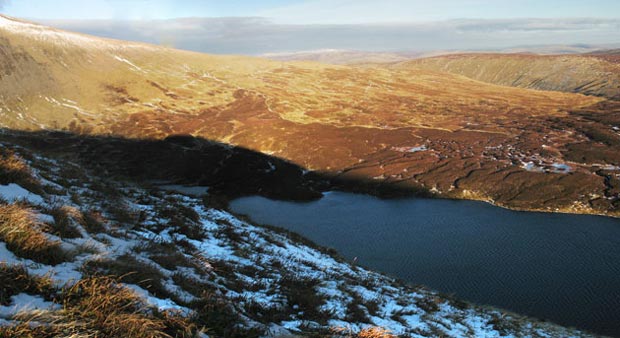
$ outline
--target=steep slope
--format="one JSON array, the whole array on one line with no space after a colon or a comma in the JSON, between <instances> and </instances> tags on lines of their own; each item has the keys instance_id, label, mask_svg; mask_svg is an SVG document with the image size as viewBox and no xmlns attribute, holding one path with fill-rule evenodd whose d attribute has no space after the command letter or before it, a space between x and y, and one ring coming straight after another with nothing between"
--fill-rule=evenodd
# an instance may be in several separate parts
<instances>
[{"instance_id":1,"label":"steep slope","mask_svg":"<svg viewBox=\"0 0 620 338\"><path fill-rule=\"evenodd\" d=\"M10 57L1 61L6 69L16 70L0 75L0 88L9 93L0 102L0 126L15 129L67 129L78 133L111 134L135 138L162 138L176 134L189 134L211 140L239 146L281 158L340 182L354 182L348 186L381 186L383 191L394 190L425 193L448 197L482 199L513 208L619 214L620 155L617 151L620 108L618 103L601 98L565 93L536 91L487 84L456 75L411 67L388 69L381 67L348 67L305 62L286 63L238 56L212 56L149 45L94 38L0 17L0 32L4 50Z\"/></svg>"},{"instance_id":2,"label":"steep slope","mask_svg":"<svg viewBox=\"0 0 620 338\"><path fill-rule=\"evenodd\" d=\"M605 97L616 100L620 100L620 66L617 61L613 62L613 53L603 52L589 54L569 55L500 54L462 54L436 57L405 62L393 67L398 68L416 67L422 69L448 72L461 75L481 81L500 85L541 90L546 90L579 93Z\"/></svg>"},{"instance_id":3,"label":"steep slope","mask_svg":"<svg viewBox=\"0 0 620 338\"><path fill-rule=\"evenodd\" d=\"M201 337L357 337L358 332L380 326L393 332L371 337L392 338L394 334L404 337L498 337L510 335L520 337L591 337L585 333L494 309L475 306L420 287L408 287L390 278L354 265L293 235L250 223L214 205L215 196L202 187L165 186L123 179L116 180L106 172L105 157L93 162L61 141L76 142L78 135L40 134L0 134L0 326L0 337ZM95 139L104 148L109 140L103 137Z\"/></svg>"}]
</instances>

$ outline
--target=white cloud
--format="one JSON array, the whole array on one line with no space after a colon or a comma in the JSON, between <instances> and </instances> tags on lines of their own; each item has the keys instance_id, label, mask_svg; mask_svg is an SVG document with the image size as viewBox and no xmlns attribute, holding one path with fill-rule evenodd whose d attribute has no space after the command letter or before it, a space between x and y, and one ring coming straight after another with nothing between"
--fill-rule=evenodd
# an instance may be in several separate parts
<instances>
[{"instance_id":1,"label":"white cloud","mask_svg":"<svg viewBox=\"0 0 620 338\"><path fill-rule=\"evenodd\" d=\"M50 21L50 25L101 36L154 43L173 43L175 47L203 52L229 54L249 54L253 55L271 52L288 52L321 49L348 49L372 51L407 51L496 49L527 45L572 44L619 44L620 19L555 19L453 20L422 23L382 24L346 24L298 25L273 23L266 18L193 18L151 21Z\"/></svg>"},{"instance_id":2,"label":"white cloud","mask_svg":"<svg viewBox=\"0 0 620 338\"><path fill-rule=\"evenodd\" d=\"M306 1L260 11L257 15L271 18L281 24L349 24L434 21L464 18L479 19L499 19L544 17L549 18L576 17L620 17L620 2L615 0L509 0L382 0L306 0Z\"/></svg>"}]
</instances>

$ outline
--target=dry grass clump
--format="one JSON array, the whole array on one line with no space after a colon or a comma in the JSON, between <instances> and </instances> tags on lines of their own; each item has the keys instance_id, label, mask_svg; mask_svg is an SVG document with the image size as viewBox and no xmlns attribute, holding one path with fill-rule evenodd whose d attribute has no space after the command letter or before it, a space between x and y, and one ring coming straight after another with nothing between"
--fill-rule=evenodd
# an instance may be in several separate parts
<instances>
[{"instance_id":1,"label":"dry grass clump","mask_svg":"<svg viewBox=\"0 0 620 338\"><path fill-rule=\"evenodd\" d=\"M62 250L60 241L54 241L49 239L42 230L42 224L38 221L36 216L33 211L18 204L0 205L0 240L6 243L7 248L17 256L29 259L39 263L54 265L58 264L67 260L67 254Z\"/></svg>"},{"instance_id":2,"label":"dry grass clump","mask_svg":"<svg viewBox=\"0 0 620 338\"><path fill-rule=\"evenodd\" d=\"M0 148L0 182L6 183L13 182L20 180L31 178L32 176L31 170L27 163L12 151L8 149L4 148Z\"/></svg>"},{"instance_id":3,"label":"dry grass clump","mask_svg":"<svg viewBox=\"0 0 620 338\"><path fill-rule=\"evenodd\" d=\"M99 337L103 338L122 337L149 338L167 337L196 337L199 329L187 319L176 313L170 312L163 313L155 312L148 308L134 292L118 283L115 279L107 277L84 278L74 285L63 289L59 299L62 304L62 309L55 311L39 311L20 314L16 318L18 325L0 327L0 337Z\"/></svg>"},{"instance_id":4,"label":"dry grass clump","mask_svg":"<svg viewBox=\"0 0 620 338\"><path fill-rule=\"evenodd\" d=\"M353 333L350 328L337 328L331 329L336 336L344 338L395 338L398 336L393 335L390 331L382 328L376 327L369 327L364 329L357 333Z\"/></svg>"},{"instance_id":5,"label":"dry grass clump","mask_svg":"<svg viewBox=\"0 0 620 338\"><path fill-rule=\"evenodd\" d=\"M145 307L139 298L131 290L116 283L113 279L105 277L98 278L88 278L80 281L63 292L63 308L65 312L65 318L75 322L81 321L107 336L116 337L120 336L137 337L164 337L165 335L156 334L164 329L163 321L159 319L149 318L144 315Z\"/></svg>"},{"instance_id":6,"label":"dry grass clump","mask_svg":"<svg viewBox=\"0 0 620 338\"><path fill-rule=\"evenodd\" d=\"M193 209L177 202L170 201L174 203L165 207L158 211L159 216L170 220L165 227L174 229L174 231L187 236L189 239L202 240L206 238L206 234L204 229L200 223L200 215Z\"/></svg>"},{"instance_id":7,"label":"dry grass clump","mask_svg":"<svg viewBox=\"0 0 620 338\"><path fill-rule=\"evenodd\" d=\"M221 337L244 338L257 338L263 336L263 332L257 328L247 328L241 325L244 319L234 308L230 301L210 290L206 290L201 297L190 304L191 308L196 309L196 313L194 318L195 322L207 328L209 336Z\"/></svg>"},{"instance_id":8,"label":"dry grass clump","mask_svg":"<svg viewBox=\"0 0 620 338\"><path fill-rule=\"evenodd\" d=\"M366 328L361 331L357 334L357 338L396 338L396 336L391 334L391 332L382 328L374 327L370 328Z\"/></svg>"},{"instance_id":9,"label":"dry grass clump","mask_svg":"<svg viewBox=\"0 0 620 338\"><path fill-rule=\"evenodd\" d=\"M137 246L132 249L136 252L146 252L151 260L167 270L173 271L180 267L184 267L193 268L199 272L201 267L199 261L198 263L193 255L185 255L182 250L174 243L161 240L154 240L147 243Z\"/></svg>"},{"instance_id":10,"label":"dry grass clump","mask_svg":"<svg viewBox=\"0 0 620 338\"><path fill-rule=\"evenodd\" d=\"M75 223L83 223L84 216L82 214L77 208L65 205L66 206L55 207L47 212L54 218L54 224L49 225L50 230L53 234L63 238L81 238L82 236L80 232L75 225Z\"/></svg>"},{"instance_id":11,"label":"dry grass clump","mask_svg":"<svg viewBox=\"0 0 620 338\"><path fill-rule=\"evenodd\" d=\"M130 254L124 254L112 260L105 259L88 261L83 267L85 274L92 276L115 276L120 282L138 285L157 297L165 299L172 296L162 283L165 278L161 271L153 265L139 260Z\"/></svg>"},{"instance_id":12,"label":"dry grass clump","mask_svg":"<svg viewBox=\"0 0 620 338\"><path fill-rule=\"evenodd\" d=\"M4 148L0 148L0 184L5 185L11 183L16 183L30 191L39 194L43 192L39 182L35 179L29 166L22 158L15 154L12 150Z\"/></svg>"},{"instance_id":13,"label":"dry grass clump","mask_svg":"<svg viewBox=\"0 0 620 338\"><path fill-rule=\"evenodd\" d=\"M78 220L83 227L90 233L100 233L106 230L105 224L107 220L103 217L102 212L97 210L92 209L82 212L82 217Z\"/></svg>"},{"instance_id":14,"label":"dry grass clump","mask_svg":"<svg viewBox=\"0 0 620 338\"><path fill-rule=\"evenodd\" d=\"M54 292L53 284L51 279L47 277L43 277L33 276L28 273L27 269L20 265L11 265L4 263L0 263L0 305L10 305L10 299L11 297L21 293L25 293L35 295L41 295L47 299L51 299Z\"/></svg>"},{"instance_id":15,"label":"dry grass clump","mask_svg":"<svg viewBox=\"0 0 620 338\"><path fill-rule=\"evenodd\" d=\"M111 203L108 203L106 210L111 219L123 226L133 227L140 222L140 214L137 210L133 210L125 201L117 200ZM103 196L110 197L110 195L105 195Z\"/></svg>"},{"instance_id":16,"label":"dry grass clump","mask_svg":"<svg viewBox=\"0 0 620 338\"><path fill-rule=\"evenodd\" d=\"M439 297L435 296L430 296L426 297L423 297L416 300L415 303L418 307L429 313L433 313L439 311L440 309L440 304L444 302L444 300Z\"/></svg>"},{"instance_id":17,"label":"dry grass clump","mask_svg":"<svg viewBox=\"0 0 620 338\"><path fill-rule=\"evenodd\" d=\"M170 254L171 255L162 254L158 254L150 256L151 261L152 260L164 268L168 270L174 271L179 267L183 267L196 268L197 266L192 260L188 258L180 252L177 251Z\"/></svg>"},{"instance_id":18,"label":"dry grass clump","mask_svg":"<svg viewBox=\"0 0 620 338\"><path fill-rule=\"evenodd\" d=\"M316 291L316 287L320 284L320 280L316 279L307 279L299 278L296 276L284 276L282 279L280 284L282 289L286 292L287 302L290 307L297 306L299 311L303 311L306 318L311 319L320 323L326 323L330 318L330 314L321 310L320 311L320 306L325 303L325 297Z\"/></svg>"}]
</instances>

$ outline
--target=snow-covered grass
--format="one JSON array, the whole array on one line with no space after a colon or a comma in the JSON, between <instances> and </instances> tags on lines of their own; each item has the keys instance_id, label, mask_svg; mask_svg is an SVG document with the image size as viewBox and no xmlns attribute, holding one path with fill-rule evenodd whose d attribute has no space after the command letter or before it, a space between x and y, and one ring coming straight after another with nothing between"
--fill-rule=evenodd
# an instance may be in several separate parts
<instances>
[{"instance_id":1,"label":"snow-covered grass","mask_svg":"<svg viewBox=\"0 0 620 338\"><path fill-rule=\"evenodd\" d=\"M178 337L191 337L198 333L195 326L187 318L172 312L153 312L138 293L108 277L86 278L58 291L53 302L46 301L40 297L22 293L12 297L13 305L0 308L0 312L5 316L7 325L0 327L0 336L20 337L25 336L60 337L72 332L71 336L126 337L150 338L155 337L170 337L169 332Z\"/></svg>"},{"instance_id":2,"label":"snow-covered grass","mask_svg":"<svg viewBox=\"0 0 620 338\"><path fill-rule=\"evenodd\" d=\"M259 336L264 334L311 333L366 337L387 337L391 334L406 337L520 336L543 337L587 336L580 332L453 300L421 287L409 287L383 275L353 265L293 234L268 227L254 225L226 211L211 206L193 189L147 186L129 182L114 182L67 159L57 160L30 153L30 173L47 192L39 194L40 203L26 200L19 204L0 203L0 216L6 229L23 228L39 237L42 243L56 243L64 255L62 261L41 261L40 257L23 255L6 236L0 243L0 260L11 265L0 266L0 281L14 277L16 268L30 283L0 296L5 315L0 325L0 335L9 333L58 329L57 324L77 326L78 330L92 330L105 338L118 334L179 334L187 337L198 336L203 326L211 336ZM36 305L18 316L8 310L25 305L22 300L30 300ZM102 319L106 315L118 322L117 327ZM15 214L22 215L19 222L13 221ZM94 310L103 305L102 315Z\"/></svg>"},{"instance_id":3,"label":"snow-covered grass","mask_svg":"<svg viewBox=\"0 0 620 338\"><path fill-rule=\"evenodd\" d=\"M97 38L82 34L64 31L47 27L6 16L0 14L0 29L9 32L40 41L52 41L61 46L100 49L108 49L116 47L115 49L129 48L155 49L158 47L137 43L126 43L122 45L114 40Z\"/></svg>"}]
</instances>

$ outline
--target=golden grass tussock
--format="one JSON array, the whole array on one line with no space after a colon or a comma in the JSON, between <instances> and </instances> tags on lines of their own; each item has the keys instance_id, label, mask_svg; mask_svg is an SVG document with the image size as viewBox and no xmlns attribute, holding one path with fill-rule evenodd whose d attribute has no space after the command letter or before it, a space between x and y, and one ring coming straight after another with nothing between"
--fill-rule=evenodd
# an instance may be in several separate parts
<instances>
[{"instance_id":1,"label":"golden grass tussock","mask_svg":"<svg viewBox=\"0 0 620 338\"><path fill-rule=\"evenodd\" d=\"M350 328L333 328L332 331L336 336L350 338L396 338L397 336L392 334L390 331L379 327L368 327L363 329L357 333L353 333Z\"/></svg>"},{"instance_id":2,"label":"golden grass tussock","mask_svg":"<svg viewBox=\"0 0 620 338\"><path fill-rule=\"evenodd\" d=\"M82 211L82 216L76 220L81 224L84 229L90 233L99 233L105 231L105 226L106 220L101 211L92 209L90 210L86 210Z\"/></svg>"},{"instance_id":3,"label":"golden grass tussock","mask_svg":"<svg viewBox=\"0 0 620 338\"><path fill-rule=\"evenodd\" d=\"M25 267L21 265L13 265L0 262L0 305L10 305L11 297L20 293L24 293L41 295L45 298L50 298L54 292L53 284L50 278L45 276L43 277L30 275Z\"/></svg>"},{"instance_id":4,"label":"golden grass tussock","mask_svg":"<svg viewBox=\"0 0 620 338\"><path fill-rule=\"evenodd\" d=\"M62 238L78 238L82 237L81 232L77 229L76 224L81 224L85 223L84 216L80 210L72 206L64 205L65 206L55 207L47 212L54 218L54 223L49 225L49 232Z\"/></svg>"},{"instance_id":5,"label":"golden grass tussock","mask_svg":"<svg viewBox=\"0 0 620 338\"><path fill-rule=\"evenodd\" d=\"M396 338L396 336L392 334L391 333L391 332L382 328L374 327L370 328L367 328L362 330L357 336L359 338Z\"/></svg>"},{"instance_id":6,"label":"golden grass tussock","mask_svg":"<svg viewBox=\"0 0 620 338\"><path fill-rule=\"evenodd\" d=\"M98 278L88 278L80 281L63 292L63 300L64 320L68 319L72 322L82 322L87 326L108 336L113 337L125 336L132 337L164 337L168 335L158 333L164 329L165 325L161 319L150 318L145 315L145 306L133 291L116 283L114 279L103 277Z\"/></svg>"},{"instance_id":7,"label":"golden grass tussock","mask_svg":"<svg viewBox=\"0 0 620 338\"><path fill-rule=\"evenodd\" d=\"M67 260L67 254L62 250L60 241L51 240L42 230L43 225L38 221L37 216L32 210L19 204L6 204L0 206L0 240L6 243L7 248L19 257L30 259L39 263L55 265Z\"/></svg>"},{"instance_id":8,"label":"golden grass tussock","mask_svg":"<svg viewBox=\"0 0 620 338\"><path fill-rule=\"evenodd\" d=\"M0 148L0 178L7 181L11 180L15 180L26 179L32 177L32 174L30 168L26 162L18 156L12 151L4 148Z\"/></svg>"},{"instance_id":9,"label":"golden grass tussock","mask_svg":"<svg viewBox=\"0 0 620 338\"><path fill-rule=\"evenodd\" d=\"M198 331L196 326L184 317L176 313L168 312L161 313L152 310L138 297L134 291L118 283L114 278L106 277L94 277L81 280L72 286L62 289L57 301L62 304L61 310L35 311L18 314L15 318L17 324L0 328L0 337L100 337L104 338L121 337L150 338L187 337L195 337Z\"/></svg>"},{"instance_id":10,"label":"golden grass tussock","mask_svg":"<svg viewBox=\"0 0 620 338\"><path fill-rule=\"evenodd\" d=\"M44 192L39 182L34 176L32 170L26 161L15 153L14 151L0 146L0 184L5 185L11 183L15 183L32 192L38 194Z\"/></svg>"}]
</instances>

